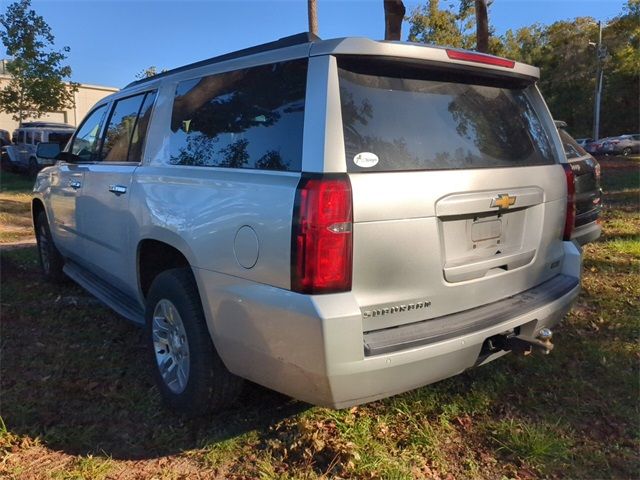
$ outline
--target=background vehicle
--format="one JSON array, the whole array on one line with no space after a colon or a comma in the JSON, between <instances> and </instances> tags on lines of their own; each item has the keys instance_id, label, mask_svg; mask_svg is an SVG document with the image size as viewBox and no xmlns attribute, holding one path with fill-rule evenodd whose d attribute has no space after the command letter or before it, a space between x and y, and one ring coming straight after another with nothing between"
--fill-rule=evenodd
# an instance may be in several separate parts
<instances>
[{"instance_id":1,"label":"background vehicle","mask_svg":"<svg viewBox=\"0 0 640 480\"><path fill-rule=\"evenodd\" d=\"M593 139L591 138L579 138L581 139L576 139L576 141L581 147L586 148L586 147L589 143L593 142Z\"/></svg>"},{"instance_id":2,"label":"background vehicle","mask_svg":"<svg viewBox=\"0 0 640 480\"><path fill-rule=\"evenodd\" d=\"M550 329L560 321L579 292L580 251L570 239L574 225L573 169L566 162L558 132L536 85L539 69L497 57L452 49L351 38L322 41L306 33L176 69L134 83L98 103L81 124L54 167L41 171L36 182L32 210L42 267L46 277L59 280L63 272L127 318L144 326L158 388L169 405L189 415L232 403L244 377L307 402L340 408L397 394L456 374L514 351L550 351ZM40 144L39 153L43 155L54 144Z\"/></svg>"},{"instance_id":3,"label":"background vehicle","mask_svg":"<svg viewBox=\"0 0 640 480\"><path fill-rule=\"evenodd\" d=\"M593 142L586 144L585 151L592 155L604 155L604 151L603 149L604 143L612 137L605 137L607 138L602 138L596 141L591 141Z\"/></svg>"},{"instance_id":4,"label":"background vehicle","mask_svg":"<svg viewBox=\"0 0 640 480\"><path fill-rule=\"evenodd\" d=\"M560 121L555 122L558 129L565 153L572 170L574 177L575 215L574 228L571 239L576 241L581 245L595 240L600 237L602 228L599 222L599 218L602 206L602 191L600 187L600 175L601 171L599 163L573 139L566 130L567 123Z\"/></svg>"},{"instance_id":5,"label":"background vehicle","mask_svg":"<svg viewBox=\"0 0 640 480\"><path fill-rule=\"evenodd\" d=\"M16 129L13 133L14 144L5 148L10 165L13 169L27 172L31 175L35 176L37 172L45 166L51 165L55 162L51 159L38 158L36 154L36 148L39 143L44 142L51 142L56 143L63 147L71 137L76 128L67 124L48 122L24 122L20 128Z\"/></svg>"},{"instance_id":6,"label":"background vehicle","mask_svg":"<svg viewBox=\"0 0 640 480\"><path fill-rule=\"evenodd\" d=\"M633 153L640 153L640 134L626 134L616 137L612 137L603 142L602 150L605 154L614 155L620 155L627 156Z\"/></svg>"},{"instance_id":7,"label":"background vehicle","mask_svg":"<svg viewBox=\"0 0 640 480\"><path fill-rule=\"evenodd\" d=\"M0 147L5 146L11 144L11 138L9 132L6 130L0 129Z\"/></svg>"}]
</instances>

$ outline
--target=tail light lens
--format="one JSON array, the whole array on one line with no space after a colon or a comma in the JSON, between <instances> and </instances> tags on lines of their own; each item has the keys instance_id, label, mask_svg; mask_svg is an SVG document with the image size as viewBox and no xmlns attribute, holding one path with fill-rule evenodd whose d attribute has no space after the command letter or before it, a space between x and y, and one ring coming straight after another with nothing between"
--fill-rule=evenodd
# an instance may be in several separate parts
<instances>
[{"instance_id":1,"label":"tail light lens","mask_svg":"<svg viewBox=\"0 0 640 480\"><path fill-rule=\"evenodd\" d=\"M564 169L567 186L567 206L564 231L563 236L563 240L570 241L572 232L574 228L576 217L575 190L575 177L570 165L568 164L562 164Z\"/></svg>"},{"instance_id":2,"label":"tail light lens","mask_svg":"<svg viewBox=\"0 0 640 480\"><path fill-rule=\"evenodd\" d=\"M352 225L353 221L351 184L347 175L325 176L303 176L297 188L294 210L292 234L292 253L291 284L293 291L309 294L333 293L351 290L352 272Z\"/></svg>"}]
</instances>

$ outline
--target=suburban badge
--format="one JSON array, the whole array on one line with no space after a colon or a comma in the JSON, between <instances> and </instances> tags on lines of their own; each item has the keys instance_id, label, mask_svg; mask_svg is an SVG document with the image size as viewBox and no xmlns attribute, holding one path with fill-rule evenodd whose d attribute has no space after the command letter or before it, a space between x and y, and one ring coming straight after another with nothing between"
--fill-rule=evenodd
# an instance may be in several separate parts
<instances>
[{"instance_id":1,"label":"suburban badge","mask_svg":"<svg viewBox=\"0 0 640 480\"><path fill-rule=\"evenodd\" d=\"M414 310L427 308L431 306L431 301L420 301L413 303L398 305L370 310L363 311L363 318L368 318L382 316L402 312Z\"/></svg>"}]
</instances>

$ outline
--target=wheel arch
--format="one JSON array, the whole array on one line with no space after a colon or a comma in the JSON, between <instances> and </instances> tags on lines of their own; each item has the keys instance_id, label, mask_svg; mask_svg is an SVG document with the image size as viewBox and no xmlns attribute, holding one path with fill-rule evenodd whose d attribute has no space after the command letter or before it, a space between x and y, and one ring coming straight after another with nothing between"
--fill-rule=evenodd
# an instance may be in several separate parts
<instances>
[{"instance_id":1,"label":"wheel arch","mask_svg":"<svg viewBox=\"0 0 640 480\"><path fill-rule=\"evenodd\" d=\"M143 298L146 298L150 287L154 279L162 272L174 268L191 267L193 263L192 251L181 241L178 241L165 233L161 235L146 236L138 242L136 252L136 262L138 282L138 288Z\"/></svg>"},{"instance_id":2,"label":"wheel arch","mask_svg":"<svg viewBox=\"0 0 640 480\"><path fill-rule=\"evenodd\" d=\"M32 199L31 206L31 210L32 224L35 230L36 220L38 215L42 212L44 212L48 219L48 217L45 206L43 202L40 198L36 197Z\"/></svg>"}]
</instances>

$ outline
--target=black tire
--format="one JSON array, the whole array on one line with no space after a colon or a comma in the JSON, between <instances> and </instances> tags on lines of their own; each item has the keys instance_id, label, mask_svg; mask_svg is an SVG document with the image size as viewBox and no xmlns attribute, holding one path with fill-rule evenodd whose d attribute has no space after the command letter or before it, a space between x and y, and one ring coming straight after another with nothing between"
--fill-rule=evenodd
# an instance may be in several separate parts
<instances>
[{"instance_id":1,"label":"black tire","mask_svg":"<svg viewBox=\"0 0 640 480\"><path fill-rule=\"evenodd\" d=\"M622 155L625 156L629 156L627 155L631 154L631 148L629 147L625 147L622 151Z\"/></svg>"},{"instance_id":2,"label":"black tire","mask_svg":"<svg viewBox=\"0 0 640 480\"><path fill-rule=\"evenodd\" d=\"M196 283L190 268L177 268L162 272L154 279L147 297L145 317L145 336L147 340L155 380L164 401L173 410L187 417L197 417L211 411L221 410L233 403L241 391L244 380L228 371L215 349L207 327ZM164 380L157 360L152 328L155 309L161 300L168 300L176 309L183 324L188 346L188 361L189 369L185 387L180 393L174 392Z\"/></svg>"},{"instance_id":3,"label":"black tire","mask_svg":"<svg viewBox=\"0 0 640 480\"><path fill-rule=\"evenodd\" d=\"M64 259L56 247L51 234L47 217L45 212L41 211L36 217L35 228L35 233L38 249L39 262L45 279L53 283L61 283L65 280L65 276L63 272Z\"/></svg>"}]
</instances>

